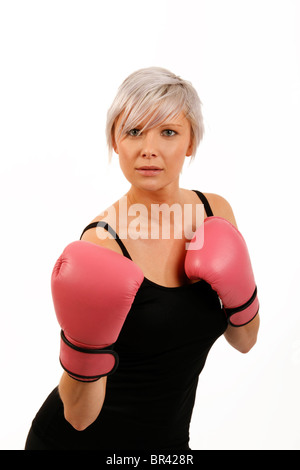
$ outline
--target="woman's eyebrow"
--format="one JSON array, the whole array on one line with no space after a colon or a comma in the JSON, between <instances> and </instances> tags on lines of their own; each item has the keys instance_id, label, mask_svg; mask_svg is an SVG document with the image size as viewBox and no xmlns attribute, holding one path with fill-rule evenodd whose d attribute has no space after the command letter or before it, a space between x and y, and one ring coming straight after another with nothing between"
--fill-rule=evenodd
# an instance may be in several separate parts
<instances>
[{"instance_id":1,"label":"woman's eyebrow","mask_svg":"<svg viewBox=\"0 0 300 470\"><path fill-rule=\"evenodd\" d=\"M166 123L164 124L163 124L159 127L167 127L165 126L176 127L174 126L179 127L183 127L182 125L174 123Z\"/></svg>"}]
</instances>

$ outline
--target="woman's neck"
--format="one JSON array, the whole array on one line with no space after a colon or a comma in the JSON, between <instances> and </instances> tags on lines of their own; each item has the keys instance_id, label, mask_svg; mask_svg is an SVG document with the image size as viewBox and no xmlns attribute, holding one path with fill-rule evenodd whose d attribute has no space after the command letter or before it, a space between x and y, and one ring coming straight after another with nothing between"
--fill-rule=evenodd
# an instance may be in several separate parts
<instances>
[{"instance_id":1,"label":"woman's neck","mask_svg":"<svg viewBox=\"0 0 300 470\"><path fill-rule=\"evenodd\" d=\"M128 203L128 207L134 204L141 204L145 206L149 211L152 204L166 204L170 206L175 203L180 204L184 203L183 191L178 187L180 186L170 188L164 188L160 190L156 191L143 190L132 186L126 195Z\"/></svg>"}]
</instances>

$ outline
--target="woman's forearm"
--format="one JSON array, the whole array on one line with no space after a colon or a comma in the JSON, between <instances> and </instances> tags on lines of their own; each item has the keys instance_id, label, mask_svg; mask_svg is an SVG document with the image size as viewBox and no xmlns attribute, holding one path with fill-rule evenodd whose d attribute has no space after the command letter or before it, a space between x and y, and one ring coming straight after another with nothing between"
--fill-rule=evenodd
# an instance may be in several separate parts
<instances>
[{"instance_id":1,"label":"woman's forearm","mask_svg":"<svg viewBox=\"0 0 300 470\"><path fill-rule=\"evenodd\" d=\"M64 414L65 418L76 430L81 431L85 429L96 420L102 408L105 399L106 383L107 378L103 377L95 382L81 382L73 379L64 371L59 384L59 393L64 406Z\"/></svg>"},{"instance_id":2,"label":"woman's forearm","mask_svg":"<svg viewBox=\"0 0 300 470\"><path fill-rule=\"evenodd\" d=\"M242 353L246 353L249 352L256 342L258 333L260 320L258 313L255 318L249 323L244 326L238 327L234 327L229 325L224 335L229 344Z\"/></svg>"}]
</instances>

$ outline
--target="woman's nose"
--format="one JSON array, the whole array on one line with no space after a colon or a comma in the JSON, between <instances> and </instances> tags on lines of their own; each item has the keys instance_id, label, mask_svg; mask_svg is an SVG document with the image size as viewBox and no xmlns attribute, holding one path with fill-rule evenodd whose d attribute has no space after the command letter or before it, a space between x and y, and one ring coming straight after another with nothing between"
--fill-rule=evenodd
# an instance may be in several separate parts
<instances>
[{"instance_id":1,"label":"woman's nose","mask_svg":"<svg viewBox=\"0 0 300 470\"><path fill-rule=\"evenodd\" d=\"M154 136L151 132L151 130L144 134L144 138L142 139L142 143L141 154L144 158L148 158L155 157L158 155L157 143Z\"/></svg>"},{"instance_id":2,"label":"woman's nose","mask_svg":"<svg viewBox=\"0 0 300 470\"><path fill-rule=\"evenodd\" d=\"M142 157L146 158L150 158L155 157L158 155L153 151L144 150L142 153Z\"/></svg>"}]
</instances>

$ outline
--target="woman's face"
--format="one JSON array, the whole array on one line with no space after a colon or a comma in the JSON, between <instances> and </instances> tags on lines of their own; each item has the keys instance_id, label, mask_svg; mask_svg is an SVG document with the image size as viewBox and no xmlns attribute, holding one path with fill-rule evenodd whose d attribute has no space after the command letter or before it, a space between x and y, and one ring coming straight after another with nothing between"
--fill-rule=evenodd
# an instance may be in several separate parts
<instances>
[{"instance_id":1,"label":"woman's face","mask_svg":"<svg viewBox=\"0 0 300 470\"><path fill-rule=\"evenodd\" d=\"M139 131L143 128L144 122L138 127L129 131L125 136L121 136L119 140L114 142L114 150L119 156L120 166L124 175L132 185L146 190L157 191L173 183L178 184L181 170L186 156L191 156L193 148L192 132L190 123L183 112L179 116L160 126L146 130L139 134ZM121 119L122 115L117 119L115 129L118 129L118 125Z\"/></svg>"}]
</instances>

